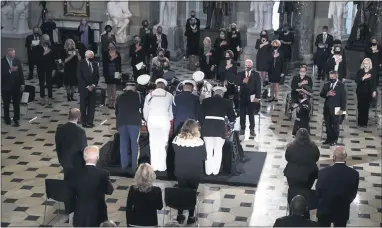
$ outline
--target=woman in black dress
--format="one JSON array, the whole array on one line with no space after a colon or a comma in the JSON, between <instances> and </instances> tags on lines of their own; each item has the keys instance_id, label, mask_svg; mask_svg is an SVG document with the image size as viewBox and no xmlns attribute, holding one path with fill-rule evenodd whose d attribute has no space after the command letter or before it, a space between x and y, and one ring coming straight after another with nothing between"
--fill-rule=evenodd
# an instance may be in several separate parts
<instances>
[{"instance_id":1,"label":"woman in black dress","mask_svg":"<svg viewBox=\"0 0 382 228\"><path fill-rule=\"evenodd\" d=\"M269 81L271 84L271 96L270 100L267 101L269 102L278 101L278 97L279 85L280 82L282 77L284 77L283 71L284 61L283 53L279 50L282 43L278 40L274 40L271 44L273 49L272 53L272 57L270 69L268 73Z\"/></svg>"},{"instance_id":2,"label":"woman in black dress","mask_svg":"<svg viewBox=\"0 0 382 228\"><path fill-rule=\"evenodd\" d=\"M238 61L239 55L241 51L241 36L240 32L237 28L237 26L234 22L233 24L232 22L230 30L227 35L229 40L229 49L234 53L234 57L233 58L236 63ZM239 64L238 65L239 67Z\"/></svg>"},{"instance_id":3,"label":"woman in black dress","mask_svg":"<svg viewBox=\"0 0 382 228\"><path fill-rule=\"evenodd\" d=\"M77 64L80 59L81 61L81 57L79 52L76 48L75 43L72 39L68 39L65 41L63 57L64 57L64 84L66 88L67 94L67 100L70 101L77 101L74 97L75 88L78 84L76 72L77 70Z\"/></svg>"},{"instance_id":4,"label":"woman in black dress","mask_svg":"<svg viewBox=\"0 0 382 228\"><path fill-rule=\"evenodd\" d=\"M358 111L358 115L357 119L359 127L367 127L369 114L370 105L372 98L376 96L376 88L375 71L373 71L373 67L372 62L370 58L365 58L362 63L361 68L358 72L355 80L357 84L356 92L357 96L358 103L357 107Z\"/></svg>"},{"instance_id":5,"label":"woman in black dress","mask_svg":"<svg viewBox=\"0 0 382 228\"><path fill-rule=\"evenodd\" d=\"M286 75L288 74L288 65L291 59L292 55L292 46L294 42L294 33L292 32L291 31L288 25L284 25L283 28L282 32L279 35L279 39L282 45L281 44L281 49L283 53L284 57L283 73Z\"/></svg>"},{"instance_id":6,"label":"woman in black dress","mask_svg":"<svg viewBox=\"0 0 382 228\"><path fill-rule=\"evenodd\" d=\"M163 208L162 193L160 187L153 186L156 176L152 168L148 163L144 163L139 166L135 174L134 181L135 179L135 184L130 187L129 192L127 197L126 208L126 226L158 226L157 210L161 210Z\"/></svg>"},{"instance_id":7,"label":"woman in black dress","mask_svg":"<svg viewBox=\"0 0 382 228\"><path fill-rule=\"evenodd\" d=\"M110 109L114 109L116 98L116 84L119 84L122 70L121 63L121 58L120 54L116 51L115 43L111 42L109 44L109 52L107 65L107 69L105 77L105 82L107 85L108 106Z\"/></svg>"},{"instance_id":8,"label":"woman in black dress","mask_svg":"<svg viewBox=\"0 0 382 228\"><path fill-rule=\"evenodd\" d=\"M216 64L218 64L214 62L214 50L212 47L212 43L210 38L209 37L205 37L203 41L203 47L201 48L199 56L200 56L200 70L205 74L205 78L208 79L214 79L215 77Z\"/></svg>"},{"instance_id":9,"label":"woman in black dress","mask_svg":"<svg viewBox=\"0 0 382 228\"><path fill-rule=\"evenodd\" d=\"M142 62L145 67L147 65L146 60L146 55L145 51L143 44L140 39L138 35L134 35L136 36L133 36L134 43L132 45L131 43L129 54L131 58L131 64L133 71L133 75L135 82L137 78L137 77L141 75L138 73L140 73L143 67L139 69L137 69L136 65Z\"/></svg>"},{"instance_id":10,"label":"woman in black dress","mask_svg":"<svg viewBox=\"0 0 382 228\"><path fill-rule=\"evenodd\" d=\"M266 30L262 30L260 34L260 39L257 39L255 47L258 51L256 57L256 71L258 71L263 81L263 86L266 86L268 83L268 71L270 67L272 59L272 48L269 40L268 33Z\"/></svg>"},{"instance_id":11,"label":"woman in black dress","mask_svg":"<svg viewBox=\"0 0 382 228\"><path fill-rule=\"evenodd\" d=\"M215 56L214 57L217 63L219 64L220 62L221 61L225 59L225 57L224 53L228 50L229 50L229 42L227 37L227 33L226 29L221 29L219 35L219 37L215 39L214 47L215 53L214 51Z\"/></svg>"},{"instance_id":12,"label":"woman in black dress","mask_svg":"<svg viewBox=\"0 0 382 228\"><path fill-rule=\"evenodd\" d=\"M381 45L379 45L376 38L372 38L371 41L370 45L367 46L365 52L365 57L371 59L373 67L373 69L375 73L376 86L380 85L379 84L379 79L380 71L382 68L382 49Z\"/></svg>"},{"instance_id":13,"label":"woman in black dress","mask_svg":"<svg viewBox=\"0 0 382 228\"><path fill-rule=\"evenodd\" d=\"M343 53L342 48L340 45L334 45L333 48L333 56L328 59L326 66L326 73L328 80L329 78L329 72L332 71L337 71L338 73L338 78L341 82L342 81L345 79L346 79L347 73L346 58L341 54Z\"/></svg>"},{"instance_id":14,"label":"woman in black dress","mask_svg":"<svg viewBox=\"0 0 382 228\"><path fill-rule=\"evenodd\" d=\"M175 152L175 174L177 178L179 188L188 188L192 189L197 190L199 185L201 175L203 174L203 166L206 159L206 149L203 141L200 136L199 126L197 122L194 120L189 119L184 123L178 136L175 137L173 141L173 148ZM187 222L188 225L195 223L196 219L194 214L195 208L189 210L189 216ZM183 211L179 210L178 212L177 221L182 225L185 220L185 216L183 215Z\"/></svg>"}]
</instances>

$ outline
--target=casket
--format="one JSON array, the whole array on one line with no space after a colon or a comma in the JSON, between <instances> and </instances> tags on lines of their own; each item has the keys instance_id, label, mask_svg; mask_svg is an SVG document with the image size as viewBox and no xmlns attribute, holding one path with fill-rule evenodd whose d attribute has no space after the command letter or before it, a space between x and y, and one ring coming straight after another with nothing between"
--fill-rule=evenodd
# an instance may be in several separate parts
<instances>
[{"instance_id":1,"label":"casket","mask_svg":"<svg viewBox=\"0 0 382 228\"><path fill-rule=\"evenodd\" d=\"M148 134L148 132L147 125L145 121L142 121L142 124L140 130L140 134ZM173 136L174 132L173 126L173 122L171 119L170 124L171 124L170 129L170 133L169 137Z\"/></svg>"}]
</instances>

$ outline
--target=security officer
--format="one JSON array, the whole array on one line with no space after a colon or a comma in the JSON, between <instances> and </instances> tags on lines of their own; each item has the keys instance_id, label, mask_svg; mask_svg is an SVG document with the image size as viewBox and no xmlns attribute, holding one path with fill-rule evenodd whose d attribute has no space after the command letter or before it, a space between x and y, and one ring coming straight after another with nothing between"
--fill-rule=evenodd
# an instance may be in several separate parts
<instances>
[{"instance_id":1,"label":"security officer","mask_svg":"<svg viewBox=\"0 0 382 228\"><path fill-rule=\"evenodd\" d=\"M220 170L222 159L223 146L225 142L226 134L227 130L226 129L225 116L227 116L230 123L234 122L236 118L234 110L231 102L227 99L223 98L224 94L227 90L225 87L217 86L213 88L214 96L204 99L202 103L202 108L201 121L202 119L201 131L206 147L207 155L207 159L205 163L206 175L218 175Z\"/></svg>"},{"instance_id":2,"label":"security officer","mask_svg":"<svg viewBox=\"0 0 382 228\"><path fill-rule=\"evenodd\" d=\"M310 98L312 97L313 90L309 87L309 86L305 85L299 90L300 95L298 103L298 105L296 108L296 118L295 120L292 134L295 135L300 128L306 128L310 135L310 128L309 124L310 120L310 115L312 106Z\"/></svg>"},{"instance_id":3,"label":"security officer","mask_svg":"<svg viewBox=\"0 0 382 228\"><path fill-rule=\"evenodd\" d=\"M147 128L149 133L150 151L150 163L154 171L166 171L167 168L166 163L166 159L167 153L166 148L170 134L171 124L170 122L173 120L172 104L173 100L173 95L165 90L167 85L167 81L161 78L160 78L155 81L156 89L152 91L146 96L143 111L143 116L147 123Z\"/></svg>"},{"instance_id":4,"label":"security officer","mask_svg":"<svg viewBox=\"0 0 382 228\"><path fill-rule=\"evenodd\" d=\"M206 98L207 98L211 97L212 93L212 86L208 81L204 80L204 78L205 74L201 71L197 71L193 73L193 79L196 83L196 85L193 92L194 94L199 96L200 100L201 101Z\"/></svg>"},{"instance_id":5,"label":"security officer","mask_svg":"<svg viewBox=\"0 0 382 228\"><path fill-rule=\"evenodd\" d=\"M182 82L183 86L183 92L174 96L172 104L172 108L174 120L173 125L174 123L174 128L175 134L179 133L180 129L185 121L188 119L198 120L198 114L200 106L200 101L197 95L191 94L196 84L193 80L186 80Z\"/></svg>"}]
</instances>

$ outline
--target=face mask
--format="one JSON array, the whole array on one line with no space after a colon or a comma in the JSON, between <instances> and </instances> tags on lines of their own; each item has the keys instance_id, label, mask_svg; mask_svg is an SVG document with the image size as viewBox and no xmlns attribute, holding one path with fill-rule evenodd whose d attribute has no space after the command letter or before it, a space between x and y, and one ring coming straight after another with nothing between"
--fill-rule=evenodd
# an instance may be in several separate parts
<instances>
[{"instance_id":1,"label":"face mask","mask_svg":"<svg viewBox=\"0 0 382 228\"><path fill-rule=\"evenodd\" d=\"M134 40L134 43L137 44L141 41L138 40Z\"/></svg>"},{"instance_id":2,"label":"face mask","mask_svg":"<svg viewBox=\"0 0 382 228\"><path fill-rule=\"evenodd\" d=\"M370 66L366 64L365 63L364 68L368 69L369 67Z\"/></svg>"},{"instance_id":3,"label":"face mask","mask_svg":"<svg viewBox=\"0 0 382 228\"><path fill-rule=\"evenodd\" d=\"M331 79L329 81L332 83L334 83L338 80L336 79Z\"/></svg>"},{"instance_id":4,"label":"face mask","mask_svg":"<svg viewBox=\"0 0 382 228\"><path fill-rule=\"evenodd\" d=\"M159 54L159 57L164 57L164 54Z\"/></svg>"},{"instance_id":5,"label":"face mask","mask_svg":"<svg viewBox=\"0 0 382 228\"><path fill-rule=\"evenodd\" d=\"M372 43L372 46L377 46L377 43Z\"/></svg>"},{"instance_id":6,"label":"face mask","mask_svg":"<svg viewBox=\"0 0 382 228\"><path fill-rule=\"evenodd\" d=\"M195 15L193 14L190 16L193 18L195 18Z\"/></svg>"},{"instance_id":7,"label":"face mask","mask_svg":"<svg viewBox=\"0 0 382 228\"><path fill-rule=\"evenodd\" d=\"M225 38L225 35L220 35L220 38L223 39Z\"/></svg>"},{"instance_id":8,"label":"face mask","mask_svg":"<svg viewBox=\"0 0 382 228\"><path fill-rule=\"evenodd\" d=\"M321 32L325 35L328 33L325 31Z\"/></svg>"},{"instance_id":9,"label":"face mask","mask_svg":"<svg viewBox=\"0 0 382 228\"><path fill-rule=\"evenodd\" d=\"M93 62L94 60L94 58L88 58L89 63L90 62Z\"/></svg>"},{"instance_id":10,"label":"face mask","mask_svg":"<svg viewBox=\"0 0 382 228\"><path fill-rule=\"evenodd\" d=\"M225 57L226 60L230 60L232 58L230 57Z\"/></svg>"},{"instance_id":11,"label":"face mask","mask_svg":"<svg viewBox=\"0 0 382 228\"><path fill-rule=\"evenodd\" d=\"M163 32L161 31L157 31L158 34L161 34Z\"/></svg>"},{"instance_id":12,"label":"face mask","mask_svg":"<svg viewBox=\"0 0 382 228\"><path fill-rule=\"evenodd\" d=\"M278 46L272 46L274 50L277 50L278 48Z\"/></svg>"},{"instance_id":13,"label":"face mask","mask_svg":"<svg viewBox=\"0 0 382 228\"><path fill-rule=\"evenodd\" d=\"M299 73L301 77L302 75L302 77L306 75L306 72L300 72L301 73Z\"/></svg>"},{"instance_id":14,"label":"face mask","mask_svg":"<svg viewBox=\"0 0 382 228\"><path fill-rule=\"evenodd\" d=\"M143 24L143 27L148 27L148 24Z\"/></svg>"},{"instance_id":15,"label":"face mask","mask_svg":"<svg viewBox=\"0 0 382 228\"><path fill-rule=\"evenodd\" d=\"M248 72L253 68L249 67L247 67L245 68L247 72Z\"/></svg>"},{"instance_id":16,"label":"face mask","mask_svg":"<svg viewBox=\"0 0 382 228\"><path fill-rule=\"evenodd\" d=\"M337 55L341 53L341 51L334 51L334 55L335 54Z\"/></svg>"},{"instance_id":17,"label":"face mask","mask_svg":"<svg viewBox=\"0 0 382 228\"><path fill-rule=\"evenodd\" d=\"M13 62L14 56L8 56L8 58L11 62L12 60Z\"/></svg>"},{"instance_id":18,"label":"face mask","mask_svg":"<svg viewBox=\"0 0 382 228\"><path fill-rule=\"evenodd\" d=\"M165 70L169 70L169 66L163 66L164 71Z\"/></svg>"}]
</instances>

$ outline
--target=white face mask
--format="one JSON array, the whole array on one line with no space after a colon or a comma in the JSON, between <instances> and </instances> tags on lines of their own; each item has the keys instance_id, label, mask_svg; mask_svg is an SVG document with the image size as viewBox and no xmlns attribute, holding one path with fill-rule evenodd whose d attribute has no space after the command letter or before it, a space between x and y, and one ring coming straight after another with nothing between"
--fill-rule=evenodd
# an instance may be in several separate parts
<instances>
[{"instance_id":1,"label":"white face mask","mask_svg":"<svg viewBox=\"0 0 382 228\"><path fill-rule=\"evenodd\" d=\"M328 34L326 33L328 32L323 32L324 35Z\"/></svg>"},{"instance_id":2,"label":"white face mask","mask_svg":"<svg viewBox=\"0 0 382 228\"><path fill-rule=\"evenodd\" d=\"M369 67L369 65L368 64L364 64L364 68L368 69Z\"/></svg>"}]
</instances>

